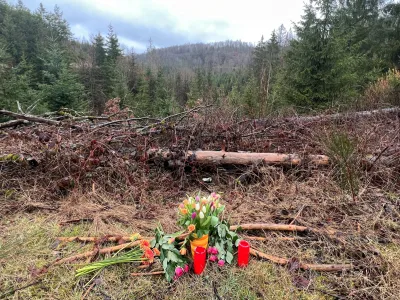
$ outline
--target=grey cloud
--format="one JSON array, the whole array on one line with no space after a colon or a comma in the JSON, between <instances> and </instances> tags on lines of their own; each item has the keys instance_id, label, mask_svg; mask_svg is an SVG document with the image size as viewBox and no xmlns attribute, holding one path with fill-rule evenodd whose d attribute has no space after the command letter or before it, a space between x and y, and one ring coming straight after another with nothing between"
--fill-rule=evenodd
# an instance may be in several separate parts
<instances>
[{"instance_id":1,"label":"grey cloud","mask_svg":"<svg viewBox=\"0 0 400 300\"><path fill-rule=\"evenodd\" d=\"M109 24L112 24L116 33L120 36L128 40L134 41L141 44L148 44L150 37L154 44L160 47L164 47L181 44L198 42L224 40L225 38L218 33L229 27L229 23L218 21L212 21L199 24L190 29L190 33L180 32L175 32L174 27L175 21L163 12L155 8L148 12L148 18L154 20L154 24L161 19L167 24L164 28L158 28L155 26L145 26L134 20L130 22L118 19L112 19L109 15L95 11L91 11L77 3L72 6L72 1L58 0L60 1L48 0L32 0L23 2L29 9L34 10L39 7L41 1L47 10L52 10L56 4L58 4L66 20L69 22L70 26L79 25L87 29L91 34L95 34L99 32L106 33ZM211 32L203 32L203 29L211 29Z\"/></svg>"}]
</instances>

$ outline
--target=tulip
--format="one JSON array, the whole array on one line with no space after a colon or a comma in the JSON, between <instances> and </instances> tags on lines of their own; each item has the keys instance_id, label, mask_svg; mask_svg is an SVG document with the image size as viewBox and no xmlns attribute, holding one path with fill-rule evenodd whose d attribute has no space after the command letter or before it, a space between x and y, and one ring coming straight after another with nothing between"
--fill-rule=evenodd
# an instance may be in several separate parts
<instances>
[{"instance_id":1,"label":"tulip","mask_svg":"<svg viewBox=\"0 0 400 300\"><path fill-rule=\"evenodd\" d=\"M180 248L180 254L184 256L185 254L186 256L187 250L186 248L182 248L181 250Z\"/></svg>"},{"instance_id":2,"label":"tulip","mask_svg":"<svg viewBox=\"0 0 400 300\"><path fill-rule=\"evenodd\" d=\"M221 259L221 260L218 261L218 265L221 267L223 267L225 263L225 261Z\"/></svg>"},{"instance_id":3,"label":"tulip","mask_svg":"<svg viewBox=\"0 0 400 300\"><path fill-rule=\"evenodd\" d=\"M203 206L202 211L204 213L206 213L206 206Z\"/></svg>"},{"instance_id":4,"label":"tulip","mask_svg":"<svg viewBox=\"0 0 400 300\"><path fill-rule=\"evenodd\" d=\"M177 267L175 270L175 274L177 278L181 277L183 275L184 271L184 269L180 267Z\"/></svg>"},{"instance_id":5,"label":"tulip","mask_svg":"<svg viewBox=\"0 0 400 300\"><path fill-rule=\"evenodd\" d=\"M219 251L218 250L216 247L211 247L209 248L210 254L217 255Z\"/></svg>"},{"instance_id":6,"label":"tulip","mask_svg":"<svg viewBox=\"0 0 400 300\"><path fill-rule=\"evenodd\" d=\"M203 212L200 212L199 217L200 215L200 219L204 219L204 217L205 217Z\"/></svg>"},{"instance_id":7,"label":"tulip","mask_svg":"<svg viewBox=\"0 0 400 300\"><path fill-rule=\"evenodd\" d=\"M200 204L198 203L197 202L195 208L198 212L200 209Z\"/></svg>"},{"instance_id":8,"label":"tulip","mask_svg":"<svg viewBox=\"0 0 400 300\"><path fill-rule=\"evenodd\" d=\"M198 196L197 195L195 199L197 203L198 202L200 201L200 197Z\"/></svg>"},{"instance_id":9,"label":"tulip","mask_svg":"<svg viewBox=\"0 0 400 300\"><path fill-rule=\"evenodd\" d=\"M195 219L197 215L196 211L195 213L194 211L191 216L192 219Z\"/></svg>"},{"instance_id":10,"label":"tulip","mask_svg":"<svg viewBox=\"0 0 400 300\"><path fill-rule=\"evenodd\" d=\"M212 194L211 192L211 197L215 199L216 197L217 199L217 195L214 191Z\"/></svg>"},{"instance_id":11,"label":"tulip","mask_svg":"<svg viewBox=\"0 0 400 300\"><path fill-rule=\"evenodd\" d=\"M185 273L189 272L189 268L190 270L189 265L186 264L184 267L184 271Z\"/></svg>"},{"instance_id":12,"label":"tulip","mask_svg":"<svg viewBox=\"0 0 400 300\"><path fill-rule=\"evenodd\" d=\"M213 255L211 256L210 256L209 260L213 262L217 261L218 260L217 256Z\"/></svg>"},{"instance_id":13,"label":"tulip","mask_svg":"<svg viewBox=\"0 0 400 300\"><path fill-rule=\"evenodd\" d=\"M171 238L168 240L168 244L171 244L175 242L175 238Z\"/></svg>"}]
</instances>

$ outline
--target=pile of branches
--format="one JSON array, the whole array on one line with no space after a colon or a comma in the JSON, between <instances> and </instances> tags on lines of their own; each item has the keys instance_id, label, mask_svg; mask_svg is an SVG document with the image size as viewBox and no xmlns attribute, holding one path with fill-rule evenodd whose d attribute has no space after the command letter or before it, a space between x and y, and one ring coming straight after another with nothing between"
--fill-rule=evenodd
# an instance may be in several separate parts
<instances>
[{"instance_id":1,"label":"pile of branches","mask_svg":"<svg viewBox=\"0 0 400 300\"><path fill-rule=\"evenodd\" d=\"M398 108L347 115L334 115L311 117L272 118L259 120L241 119L233 113L209 106L200 106L186 111L162 118L143 117L135 119L129 111L118 111L104 116L89 116L65 109L40 116L0 110L0 114L14 119L0 124L0 138L2 145L0 155L2 193L9 194L31 187L40 187L48 191L43 197L57 198L76 188L90 189L97 185L115 193L120 193L123 199L127 193L134 201L138 201L152 191L158 190L160 183L164 188L165 198L177 195L190 184L207 190L207 186L202 179L212 177L221 185L240 184L257 177L257 168L266 163L281 164L284 168L295 166L297 170L309 170L316 166L325 166L330 163L322 143L317 140L316 132L341 127L355 136L365 133L365 126L371 126L371 131L364 142L362 155L369 158L369 168L388 157L393 165L400 156L399 138L390 134L399 128ZM382 134L391 140L382 142Z\"/></svg>"}]
</instances>

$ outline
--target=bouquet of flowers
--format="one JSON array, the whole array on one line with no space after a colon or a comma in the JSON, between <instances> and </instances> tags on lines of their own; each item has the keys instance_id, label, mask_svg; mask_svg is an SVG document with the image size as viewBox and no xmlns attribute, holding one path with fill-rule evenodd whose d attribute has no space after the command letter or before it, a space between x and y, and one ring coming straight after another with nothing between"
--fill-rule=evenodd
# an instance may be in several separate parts
<instances>
[{"instance_id":1,"label":"bouquet of flowers","mask_svg":"<svg viewBox=\"0 0 400 300\"><path fill-rule=\"evenodd\" d=\"M189 197L182 202L179 206L179 217L178 224L184 228L191 232L191 239L197 239L209 234L211 228L215 227L219 222L219 215L224 211L224 206L220 204L220 195L215 193L211 193L209 197L200 197L199 195L195 197Z\"/></svg>"}]
</instances>

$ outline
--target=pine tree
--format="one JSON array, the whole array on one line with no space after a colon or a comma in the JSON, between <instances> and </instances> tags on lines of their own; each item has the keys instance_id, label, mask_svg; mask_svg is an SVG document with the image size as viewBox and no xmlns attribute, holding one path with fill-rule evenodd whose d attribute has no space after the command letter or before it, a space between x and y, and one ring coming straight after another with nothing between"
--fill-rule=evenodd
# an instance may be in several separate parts
<instances>
[{"instance_id":1,"label":"pine tree","mask_svg":"<svg viewBox=\"0 0 400 300\"><path fill-rule=\"evenodd\" d=\"M107 39L107 57L109 61L110 62L115 64L118 58L122 55L122 51L120 47L117 35L114 32L112 25L109 25Z\"/></svg>"}]
</instances>

